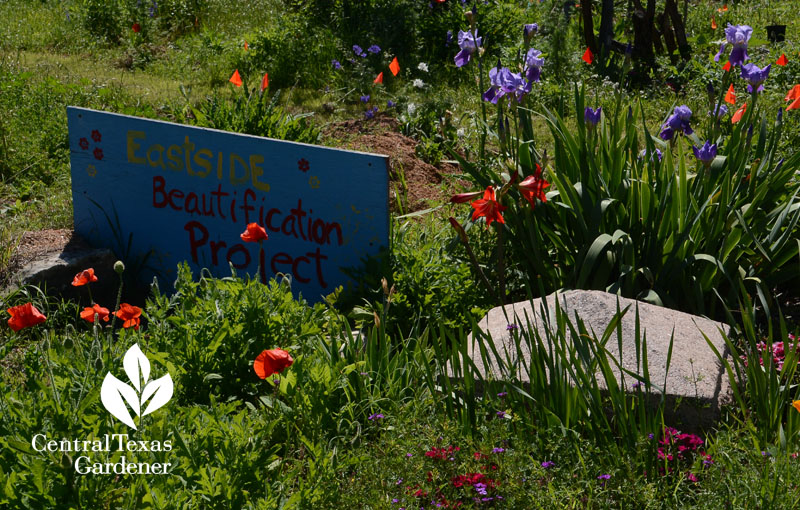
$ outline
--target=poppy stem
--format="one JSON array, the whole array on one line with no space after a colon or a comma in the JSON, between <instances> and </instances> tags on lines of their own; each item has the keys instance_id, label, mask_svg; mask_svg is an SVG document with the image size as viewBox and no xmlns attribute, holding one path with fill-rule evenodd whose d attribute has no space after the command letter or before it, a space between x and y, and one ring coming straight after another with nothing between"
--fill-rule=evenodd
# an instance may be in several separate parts
<instances>
[{"instance_id":1,"label":"poppy stem","mask_svg":"<svg viewBox=\"0 0 800 510\"><path fill-rule=\"evenodd\" d=\"M123 286L123 280L122 273L119 273L120 282L117 294L116 304L114 309L115 311L113 314L111 325L111 330L113 331L117 317L116 313L119 309L121 303ZM111 337L109 337L110 342Z\"/></svg>"}]
</instances>

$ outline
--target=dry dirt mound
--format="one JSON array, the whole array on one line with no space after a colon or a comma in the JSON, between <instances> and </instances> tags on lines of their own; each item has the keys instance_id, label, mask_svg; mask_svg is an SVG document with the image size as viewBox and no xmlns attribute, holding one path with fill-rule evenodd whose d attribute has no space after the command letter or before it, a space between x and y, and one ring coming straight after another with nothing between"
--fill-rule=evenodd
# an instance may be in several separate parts
<instances>
[{"instance_id":1,"label":"dry dirt mound","mask_svg":"<svg viewBox=\"0 0 800 510\"><path fill-rule=\"evenodd\" d=\"M324 131L327 144L347 149L387 155L390 157L390 203L392 211L406 213L425 209L446 201L451 195L453 185L442 176L458 172L458 166L444 162L437 167L420 159L416 154L417 141L399 133L399 122L389 115L378 115L372 120L349 120L329 125Z\"/></svg>"}]
</instances>

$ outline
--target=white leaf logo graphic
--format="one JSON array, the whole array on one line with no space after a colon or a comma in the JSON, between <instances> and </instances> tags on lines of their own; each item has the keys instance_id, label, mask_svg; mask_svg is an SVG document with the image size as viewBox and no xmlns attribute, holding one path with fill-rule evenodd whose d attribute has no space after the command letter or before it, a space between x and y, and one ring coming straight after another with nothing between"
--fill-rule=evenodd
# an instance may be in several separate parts
<instances>
[{"instance_id":1,"label":"white leaf logo graphic","mask_svg":"<svg viewBox=\"0 0 800 510\"><path fill-rule=\"evenodd\" d=\"M126 406L126 402L137 416L144 416L155 411L167 403L173 395L173 382L169 374L149 382L150 370L150 362L141 350L138 344L134 344L126 353L123 360L123 367L133 386L118 379L109 372L102 383L101 394L101 401L108 411L115 417L128 426L137 429L133 419ZM149 403L143 413L141 409L149 399Z\"/></svg>"}]
</instances>

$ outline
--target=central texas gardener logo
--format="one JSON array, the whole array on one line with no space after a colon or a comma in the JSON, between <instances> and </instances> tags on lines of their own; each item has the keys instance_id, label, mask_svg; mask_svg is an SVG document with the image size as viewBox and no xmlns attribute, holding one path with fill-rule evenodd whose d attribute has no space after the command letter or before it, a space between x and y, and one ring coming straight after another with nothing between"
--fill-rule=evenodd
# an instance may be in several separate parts
<instances>
[{"instance_id":1,"label":"central texas gardener logo","mask_svg":"<svg viewBox=\"0 0 800 510\"><path fill-rule=\"evenodd\" d=\"M138 345L134 344L126 353L123 360L123 368L131 384L126 383L118 379L109 371L102 384L101 393L101 400L105 408L116 418L133 429L137 428L127 406L140 418L153 412L166 404L173 395L173 382L169 374L157 379L150 380L150 362Z\"/></svg>"}]
</instances>

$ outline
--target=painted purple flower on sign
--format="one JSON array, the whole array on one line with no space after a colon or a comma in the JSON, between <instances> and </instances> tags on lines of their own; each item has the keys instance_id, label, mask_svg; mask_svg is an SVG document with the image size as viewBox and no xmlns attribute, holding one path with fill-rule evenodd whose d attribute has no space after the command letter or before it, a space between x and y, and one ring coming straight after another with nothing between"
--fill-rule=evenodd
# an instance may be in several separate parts
<instances>
[{"instance_id":1,"label":"painted purple flower on sign","mask_svg":"<svg viewBox=\"0 0 800 510\"><path fill-rule=\"evenodd\" d=\"M725 31L727 44L732 44L733 48L729 57L729 61L732 66L740 65L749 58L747 51L748 42L752 34L753 30L750 26L744 25L732 25L729 23ZM714 60L718 62L721 55L725 48L726 43L722 43L719 52L715 55Z\"/></svg>"},{"instance_id":2,"label":"painted purple flower on sign","mask_svg":"<svg viewBox=\"0 0 800 510\"><path fill-rule=\"evenodd\" d=\"M741 71L741 75L748 83L747 91L751 93L757 93L764 90L763 83L767 78L771 68L771 63L762 69L754 64L750 63L742 66Z\"/></svg>"},{"instance_id":3,"label":"painted purple flower on sign","mask_svg":"<svg viewBox=\"0 0 800 510\"><path fill-rule=\"evenodd\" d=\"M601 118L602 109L603 108L599 107L595 110L590 107L585 107L584 118L585 122L588 127L593 128L598 124Z\"/></svg>"},{"instance_id":4,"label":"painted purple flower on sign","mask_svg":"<svg viewBox=\"0 0 800 510\"><path fill-rule=\"evenodd\" d=\"M692 113L688 106L684 105L676 107L672 115L667 119L666 123L662 126L662 130L659 136L664 140L671 140L676 132L680 131L687 135L691 135L693 131L689 123Z\"/></svg>"},{"instance_id":5,"label":"painted purple flower on sign","mask_svg":"<svg viewBox=\"0 0 800 510\"><path fill-rule=\"evenodd\" d=\"M707 167L708 167L717 155L717 144L711 144L710 141L706 141L704 145L700 149L693 145L692 147L695 157Z\"/></svg>"},{"instance_id":6,"label":"painted purple flower on sign","mask_svg":"<svg viewBox=\"0 0 800 510\"><path fill-rule=\"evenodd\" d=\"M461 50L454 58L457 67L461 67L467 64L470 60L473 53L480 47L482 39L481 37L477 37L477 29L474 33L467 31L459 30L458 39L458 44Z\"/></svg>"}]
</instances>

